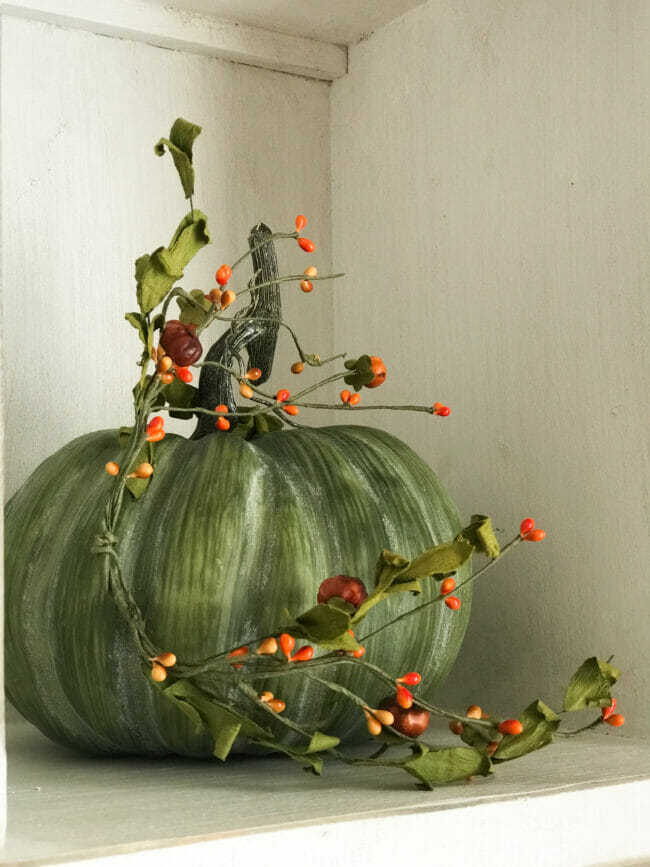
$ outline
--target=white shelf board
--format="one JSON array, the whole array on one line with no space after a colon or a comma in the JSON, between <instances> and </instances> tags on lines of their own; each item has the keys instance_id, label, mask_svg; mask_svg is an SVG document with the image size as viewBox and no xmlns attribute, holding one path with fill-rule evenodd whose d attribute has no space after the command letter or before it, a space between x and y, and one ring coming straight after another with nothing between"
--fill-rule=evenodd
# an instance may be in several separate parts
<instances>
[{"instance_id":1,"label":"white shelf board","mask_svg":"<svg viewBox=\"0 0 650 867\"><path fill-rule=\"evenodd\" d=\"M339 863L347 852L355 865L388 863L388 853L399 850L401 860L426 850L444 852L445 867L476 862L485 867L516 857L525 865L621 864L650 855L646 815L650 797L650 744L600 733L564 740L524 759L499 767L494 777L450 785L429 793L417 789L409 776L397 770L327 765L322 778L305 773L288 758L236 759L224 764L179 759L94 758L59 748L23 721L8 724L9 788L8 838L3 863L21 865L64 863L167 865L209 864L248 865L275 851L285 867Z\"/></svg>"}]
</instances>

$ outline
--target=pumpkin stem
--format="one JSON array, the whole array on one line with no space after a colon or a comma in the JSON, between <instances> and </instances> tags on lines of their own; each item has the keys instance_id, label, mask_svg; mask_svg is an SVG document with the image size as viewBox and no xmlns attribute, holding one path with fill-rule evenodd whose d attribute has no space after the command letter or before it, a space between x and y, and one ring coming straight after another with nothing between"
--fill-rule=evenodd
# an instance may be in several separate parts
<instances>
[{"instance_id":1,"label":"pumpkin stem","mask_svg":"<svg viewBox=\"0 0 650 867\"><path fill-rule=\"evenodd\" d=\"M272 282L279 276L276 254L273 241L261 243L273 233L264 223L259 223L251 230L249 238L254 274L250 305L236 315L229 329L214 343L205 356L204 361L217 361L231 368L236 361L242 374L249 368L258 367L263 373L257 384L266 382L271 374L282 314L279 283ZM231 413L236 411L236 403L231 375L225 370L211 366L203 366L199 378L199 405L211 411L221 404L226 405ZM198 439L216 431L213 417L201 415L191 439ZM248 365L244 365L240 353L245 349L248 355ZM231 428L235 427L239 420L234 416L230 416ZM256 290L258 284L270 284ZM275 321L261 322L265 319Z\"/></svg>"}]
</instances>

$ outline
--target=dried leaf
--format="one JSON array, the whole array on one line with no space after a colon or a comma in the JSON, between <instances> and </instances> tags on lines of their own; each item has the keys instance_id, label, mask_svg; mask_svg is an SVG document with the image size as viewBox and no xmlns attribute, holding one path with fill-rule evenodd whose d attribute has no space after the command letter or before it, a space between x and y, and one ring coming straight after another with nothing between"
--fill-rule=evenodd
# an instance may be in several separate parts
<instances>
[{"instance_id":1,"label":"dried leaf","mask_svg":"<svg viewBox=\"0 0 650 867\"><path fill-rule=\"evenodd\" d=\"M181 181L186 198L192 197L194 190L194 170L192 164L192 151L194 139L201 133L201 127L178 117L171 128L169 139L161 138L154 147L155 153L160 156L164 155L166 145L169 150Z\"/></svg>"},{"instance_id":2,"label":"dried leaf","mask_svg":"<svg viewBox=\"0 0 650 867\"><path fill-rule=\"evenodd\" d=\"M595 657L586 660L574 674L566 690L564 701L564 711L574 711L589 707L609 707L612 702L610 688L620 677L620 671L607 662Z\"/></svg>"},{"instance_id":3,"label":"dried leaf","mask_svg":"<svg viewBox=\"0 0 650 867\"><path fill-rule=\"evenodd\" d=\"M438 784L446 783L476 775L487 776L491 770L491 763L489 758L476 750L471 748L452 748L433 751L420 744L421 754L406 759L403 764L404 769L421 781L424 787L431 790Z\"/></svg>"},{"instance_id":4,"label":"dried leaf","mask_svg":"<svg viewBox=\"0 0 650 867\"><path fill-rule=\"evenodd\" d=\"M548 706L541 701L536 701L527 707L518 718L524 727L520 735L505 735L493 757L493 762L506 761L514 759L550 744L553 740L553 735L559 725L560 719Z\"/></svg>"},{"instance_id":5,"label":"dried leaf","mask_svg":"<svg viewBox=\"0 0 650 867\"><path fill-rule=\"evenodd\" d=\"M500 556L500 548L499 543L494 533L491 520L488 516L480 515L472 515L470 525L462 530L457 538L465 540L471 544L478 552L482 553L491 558L495 559Z\"/></svg>"}]
</instances>

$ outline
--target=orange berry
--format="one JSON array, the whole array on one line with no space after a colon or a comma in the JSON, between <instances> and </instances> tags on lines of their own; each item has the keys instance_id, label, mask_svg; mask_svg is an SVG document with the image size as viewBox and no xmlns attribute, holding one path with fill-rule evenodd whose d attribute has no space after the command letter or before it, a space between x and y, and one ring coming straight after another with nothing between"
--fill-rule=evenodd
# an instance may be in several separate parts
<instances>
[{"instance_id":1,"label":"orange berry","mask_svg":"<svg viewBox=\"0 0 650 867\"><path fill-rule=\"evenodd\" d=\"M250 381L257 381L262 377L262 373L261 369L257 368L251 368L244 376L244 378Z\"/></svg>"},{"instance_id":2,"label":"orange berry","mask_svg":"<svg viewBox=\"0 0 650 867\"><path fill-rule=\"evenodd\" d=\"M148 422L146 430L148 434L156 430L164 428L164 418L161 416L155 416Z\"/></svg>"},{"instance_id":3,"label":"orange berry","mask_svg":"<svg viewBox=\"0 0 650 867\"><path fill-rule=\"evenodd\" d=\"M520 535L524 536L531 532L535 527L535 520L531 518L527 518L522 520L520 526Z\"/></svg>"},{"instance_id":4,"label":"orange berry","mask_svg":"<svg viewBox=\"0 0 650 867\"><path fill-rule=\"evenodd\" d=\"M440 586L440 595L446 595L453 591L456 586L456 582L454 578L449 577L443 580Z\"/></svg>"},{"instance_id":5,"label":"orange berry","mask_svg":"<svg viewBox=\"0 0 650 867\"><path fill-rule=\"evenodd\" d=\"M296 230L299 232L307 225L307 219L304 215L300 214L295 218L295 222Z\"/></svg>"},{"instance_id":6,"label":"orange berry","mask_svg":"<svg viewBox=\"0 0 650 867\"><path fill-rule=\"evenodd\" d=\"M250 649L246 646L242 646L242 647L235 649L228 653L228 657L239 657L248 655Z\"/></svg>"},{"instance_id":7,"label":"orange berry","mask_svg":"<svg viewBox=\"0 0 650 867\"><path fill-rule=\"evenodd\" d=\"M307 645L299 649L293 656L289 658L288 662L299 662L308 661L312 659L314 655L314 647Z\"/></svg>"},{"instance_id":8,"label":"orange berry","mask_svg":"<svg viewBox=\"0 0 650 867\"><path fill-rule=\"evenodd\" d=\"M434 402L433 409L436 410L437 410L443 407L443 404L440 402L436 402L435 404Z\"/></svg>"},{"instance_id":9,"label":"orange berry","mask_svg":"<svg viewBox=\"0 0 650 867\"><path fill-rule=\"evenodd\" d=\"M282 633L279 637L279 645L283 653L288 659L295 646L295 641L294 637L287 633Z\"/></svg>"},{"instance_id":10,"label":"orange berry","mask_svg":"<svg viewBox=\"0 0 650 867\"><path fill-rule=\"evenodd\" d=\"M302 280L300 283L300 289L305 293L311 293L314 287L312 282L308 280Z\"/></svg>"},{"instance_id":11,"label":"orange berry","mask_svg":"<svg viewBox=\"0 0 650 867\"><path fill-rule=\"evenodd\" d=\"M228 281L232 275L232 271L229 266L224 264L217 271L215 275L216 282L221 285L225 285Z\"/></svg>"},{"instance_id":12,"label":"orange berry","mask_svg":"<svg viewBox=\"0 0 650 867\"><path fill-rule=\"evenodd\" d=\"M409 690L401 686L397 686L397 692L396 699L397 703L401 708L408 709L413 706L413 696Z\"/></svg>"},{"instance_id":13,"label":"orange berry","mask_svg":"<svg viewBox=\"0 0 650 867\"><path fill-rule=\"evenodd\" d=\"M465 715L469 718L478 719L482 719L482 712L480 706L476 705L471 705L467 710Z\"/></svg>"},{"instance_id":14,"label":"orange berry","mask_svg":"<svg viewBox=\"0 0 650 867\"><path fill-rule=\"evenodd\" d=\"M463 724L459 721L451 721L449 724L449 728L452 733L456 735L460 735L464 728Z\"/></svg>"},{"instance_id":15,"label":"orange berry","mask_svg":"<svg viewBox=\"0 0 650 867\"><path fill-rule=\"evenodd\" d=\"M148 442L158 442L162 440L165 436L165 431L161 428L159 428L154 430L145 437Z\"/></svg>"},{"instance_id":16,"label":"orange berry","mask_svg":"<svg viewBox=\"0 0 650 867\"><path fill-rule=\"evenodd\" d=\"M350 400L351 394L350 390L345 389L340 392L340 398L343 403L347 403Z\"/></svg>"},{"instance_id":17,"label":"orange berry","mask_svg":"<svg viewBox=\"0 0 650 867\"><path fill-rule=\"evenodd\" d=\"M274 697L273 693L269 691L264 691L259 695L259 700L262 702L270 702Z\"/></svg>"},{"instance_id":18,"label":"orange berry","mask_svg":"<svg viewBox=\"0 0 650 867\"><path fill-rule=\"evenodd\" d=\"M610 706L602 709L602 716L605 721L610 715L612 715L616 707L617 702L615 698L612 698L612 702Z\"/></svg>"},{"instance_id":19,"label":"orange berry","mask_svg":"<svg viewBox=\"0 0 650 867\"><path fill-rule=\"evenodd\" d=\"M220 305L221 299L223 294L221 289L214 287L206 297L214 304Z\"/></svg>"},{"instance_id":20,"label":"orange berry","mask_svg":"<svg viewBox=\"0 0 650 867\"><path fill-rule=\"evenodd\" d=\"M227 418L221 417L216 420L216 427L220 430L225 432L229 430L231 426L230 422Z\"/></svg>"},{"instance_id":21,"label":"orange berry","mask_svg":"<svg viewBox=\"0 0 650 867\"><path fill-rule=\"evenodd\" d=\"M256 651L256 654L267 654L271 655L276 653L278 649L278 643L275 637L271 636L263 640L260 644Z\"/></svg>"},{"instance_id":22,"label":"orange berry","mask_svg":"<svg viewBox=\"0 0 650 867\"><path fill-rule=\"evenodd\" d=\"M382 730L382 726L380 722L372 716L368 716L367 721L367 729L371 735L376 736L380 734Z\"/></svg>"},{"instance_id":23,"label":"orange berry","mask_svg":"<svg viewBox=\"0 0 650 867\"><path fill-rule=\"evenodd\" d=\"M302 361L298 361L291 365L291 372L294 374L299 374L303 372L304 368L304 364Z\"/></svg>"},{"instance_id":24,"label":"orange berry","mask_svg":"<svg viewBox=\"0 0 650 867\"><path fill-rule=\"evenodd\" d=\"M485 754L490 758L496 751L498 749L499 743L498 741L492 741L487 744L485 750Z\"/></svg>"},{"instance_id":25,"label":"orange berry","mask_svg":"<svg viewBox=\"0 0 650 867\"><path fill-rule=\"evenodd\" d=\"M410 672L397 679L396 683L405 683L410 686L417 685L421 682L421 677L419 673L415 672Z\"/></svg>"},{"instance_id":26,"label":"orange berry","mask_svg":"<svg viewBox=\"0 0 650 867\"><path fill-rule=\"evenodd\" d=\"M359 393L355 393L351 395L349 399L347 403L351 406L356 406L361 400L361 394Z\"/></svg>"},{"instance_id":27,"label":"orange berry","mask_svg":"<svg viewBox=\"0 0 650 867\"><path fill-rule=\"evenodd\" d=\"M444 406L439 407L441 408L436 409L434 414L435 414L442 417L446 417L450 415L451 411L450 407Z\"/></svg>"},{"instance_id":28,"label":"orange berry","mask_svg":"<svg viewBox=\"0 0 650 867\"><path fill-rule=\"evenodd\" d=\"M625 719L623 715L619 713L615 713L607 717L604 721L609 725L613 727L619 727L624 725Z\"/></svg>"},{"instance_id":29,"label":"orange berry","mask_svg":"<svg viewBox=\"0 0 650 867\"><path fill-rule=\"evenodd\" d=\"M303 271L304 276L309 277L316 277L318 272L316 267L314 266L309 266Z\"/></svg>"},{"instance_id":30,"label":"orange berry","mask_svg":"<svg viewBox=\"0 0 650 867\"><path fill-rule=\"evenodd\" d=\"M161 373L160 378L161 382L165 385L171 384L174 380L174 373L171 372Z\"/></svg>"},{"instance_id":31,"label":"orange berry","mask_svg":"<svg viewBox=\"0 0 650 867\"><path fill-rule=\"evenodd\" d=\"M381 385L385 381L387 373L385 364L381 358L376 356L370 356L371 364L371 370L375 373L375 377L366 387L371 388L375 388Z\"/></svg>"},{"instance_id":32,"label":"orange berry","mask_svg":"<svg viewBox=\"0 0 650 867\"><path fill-rule=\"evenodd\" d=\"M221 299L220 304L221 309L223 310L230 306L236 299L236 293L232 290L227 290L223 292Z\"/></svg>"},{"instance_id":33,"label":"orange berry","mask_svg":"<svg viewBox=\"0 0 650 867\"><path fill-rule=\"evenodd\" d=\"M382 709L372 709L371 712L374 717L384 726L392 726L395 720L393 713L388 710Z\"/></svg>"},{"instance_id":34,"label":"orange berry","mask_svg":"<svg viewBox=\"0 0 650 867\"><path fill-rule=\"evenodd\" d=\"M498 731L503 735L510 735L515 736L521 734L523 730L523 726L521 722L515 719L509 719L501 722L498 727Z\"/></svg>"},{"instance_id":35,"label":"orange berry","mask_svg":"<svg viewBox=\"0 0 650 867\"><path fill-rule=\"evenodd\" d=\"M275 698L268 701L268 706L276 713L280 713L284 711L286 707L286 705L284 701L280 699L275 699Z\"/></svg>"},{"instance_id":36,"label":"orange berry","mask_svg":"<svg viewBox=\"0 0 650 867\"><path fill-rule=\"evenodd\" d=\"M136 478L149 478L153 473L153 467L149 462L144 462L139 464L134 473Z\"/></svg>"},{"instance_id":37,"label":"orange berry","mask_svg":"<svg viewBox=\"0 0 650 867\"><path fill-rule=\"evenodd\" d=\"M157 368L158 373L164 373L169 370L173 365L172 359L167 355L165 355L159 360Z\"/></svg>"},{"instance_id":38,"label":"orange berry","mask_svg":"<svg viewBox=\"0 0 650 867\"><path fill-rule=\"evenodd\" d=\"M360 647L352 652L352 656L355 658L360 658L364 656L365 654L365 647L361 646Z\"/></svg>"},{"instance_id":39,"label":"orange berry","mask_svg":"<svg viewBox=\"0 0 650 867\"><path fill-rule=\"evenodd\" d=\"M165 667L155 662L152 667L151 676L154 681L159 682L163 682L167 676L167 672Z\"/></svg>"},{"instance_id":40,"label":"orange berry","mask_svg":"<svg viewBox=\"0 0 650 867\"><path fill-rule=\"evenodd\" d=\"M177 659L174 653L170 652L165 652L155 657L154 661L159 663L167 668L172 667L176 664Z\"/></svg>"},{"instance_id":41,"label":"orange berry","mask_svg":"<svg viewBox=\"0 0 650 867\"><path fill-rule=\"evenodd\" d=\"M545 538L546 534L544 530L540 529L535 529L523 537L525 541L537 542L541 541Z\"/></svg>"},{"instance_id":42,"label":"orange berry","mask_svg":"<svg viewBox=\"0 0 650 867\"><path fill-rule=\"evenodd\" d=\"M105 464L105 471L111 476L117 476L120 470L119 465L115 462L112 461Z\"/></svg>"},{"instance_id":43,"label":"orange berry","mask_svg":"<svg viewBox=\"0 0 650 867\"><path fill-rule=\"evenodd\" d=\"M239 387L239 391L242 397L249 399L253 397L253 391L251 387L247 384L242 382Z\"/></svg>"},{"instance_id":44,"label":"orange berry","mask_svg":"<svg viewBox=\"0 0 650 867\"><path fill-rule=\"evenodd\" d=\"M281 389L276 392L276 400L279 402L283 402L287 400L290 396L289 390L285 388L286 389Z\"/></svg>"},{"instance_id":45,"label":"orange berry","mask_svg":"<svg viewBox=\"0 0 650 867\"><path fill-rule=\"evenodd\" d=\"M193 380L193 373L188 367L176 366L176 374L180 380L184 382L190 384Z\"/></svg>"},{"instance_id":46,"label":"orange berry","mask_svg":"<svg viewBox=\"0 0 650 867\"><path fill-rule=\"evenodd\" d=\"M306 252L311 253L315 251L316 247L314 242L308 239L302 237L298 239L298 243L301 249Z\"/></svg>"},{"instance_id":47,"label":"orange berry","mask_svg":"<svg viewBox=\"0 0 650 867\"><path fill-rule=\"evenodd\" d=\"M156 349L156 358L159 360L166 354L164 349L160 343Z\"/></svg>"},{"instance_id":48,"label":"orange berry","mask_svg":"<svg viewBox=\"0 0 650 867\"><path fill-rule=\"evenodd\" d=\"M461 600L454 596L449 596L445 598L445 605L452 610L458 610L461 606Z\"/></svg>"},{"instance_id":49,"label":"orange berry","mask_svg":"<svg viewBox=\"0 0 650 867\"><path fill-rule=\"evenodd\" d=\"M281 408L289 415L295 416L299 414L299 407L292 405L285 405Z\"/></svg>"}]
</instances>

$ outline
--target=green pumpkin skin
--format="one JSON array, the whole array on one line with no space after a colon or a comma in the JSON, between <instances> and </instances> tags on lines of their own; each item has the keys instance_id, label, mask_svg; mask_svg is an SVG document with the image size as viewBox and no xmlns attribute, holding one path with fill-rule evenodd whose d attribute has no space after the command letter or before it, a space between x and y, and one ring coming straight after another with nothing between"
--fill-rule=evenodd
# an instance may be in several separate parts
<instances>
[{"instance_id":1,"label":"green pumpkin skin","mask_svg":"<svg viewBox=\"0 0 650 867\"><path fill-rule=\"evenodd\" d=\"M385 432L357 425L271 433L251 442L223 432L194 441L170 434L155 446L155 472L145 496L136 501L127 494L117 530L119 555L124 577L144 615L151 638L161 649L173 651L182 662L208 657L256 636L273 633L284 621L284 608L295 615L314 605L321 580L341 572L361 578L371 590L377 556L384 547L409 557L455 536L462 526L456 510L431 470L408 446ZM149 680L143 670L127 628L103 584L98 556L90 551L113 480L104 471L105 463L122 457L115 431L100 431L79 437L42 463L6 508L6 687L10 700L26 718L56 742L98 754L211 756L211 743ZM429 695L446 676L459 650L470 611L470 590L459 591L463 608L454 612L439 604L381 633L366 645L366 658L397 676L412 669L423 673L422 695ZM298 675L256 683L285 700L291 718L354 742L367 737L363 717L349 701ZM358 639L391 617L438 594L438 582L428 579L419 598L403 593L375 608L356 631ZM351 686L373 706L385 694L386 686L369 674L347 665L323 670L322 675ZM252 751L244 742L237 742L235 751Z\"/></svg>"}]
</instances>

